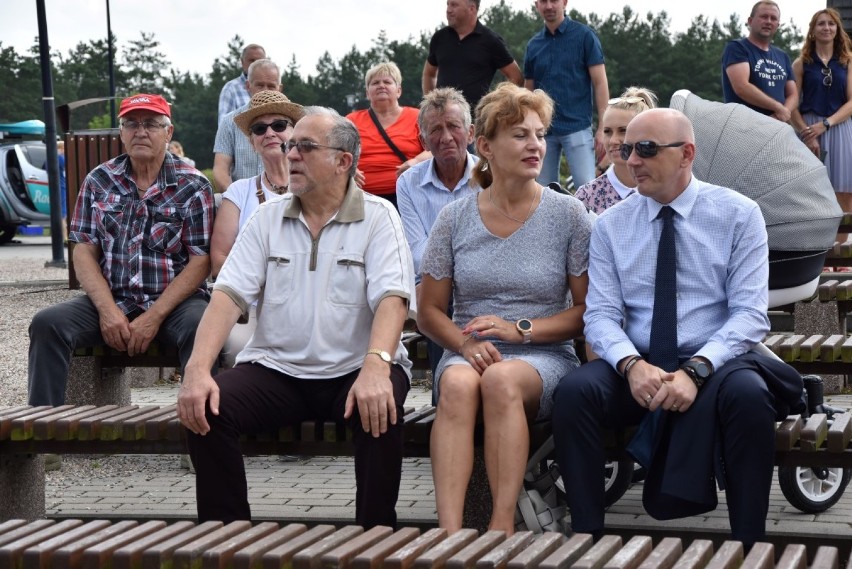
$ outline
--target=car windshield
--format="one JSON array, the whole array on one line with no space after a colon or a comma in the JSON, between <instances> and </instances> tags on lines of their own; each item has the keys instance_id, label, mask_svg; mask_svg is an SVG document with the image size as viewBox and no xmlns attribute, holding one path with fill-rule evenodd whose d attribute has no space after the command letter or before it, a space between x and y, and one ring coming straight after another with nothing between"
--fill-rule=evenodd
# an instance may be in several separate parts
<instances>
[{"instance_id":1,"label":"car windshield","mask_svg":"<svg viewBox=\"0 0 852 569\"><path fill-rule=\"evenodd\" d=\"M36 145L22 144L20 147L28 162L35 167L42 169L46 169L46 147L41 144Z\"/></svg>"}]
</instances>

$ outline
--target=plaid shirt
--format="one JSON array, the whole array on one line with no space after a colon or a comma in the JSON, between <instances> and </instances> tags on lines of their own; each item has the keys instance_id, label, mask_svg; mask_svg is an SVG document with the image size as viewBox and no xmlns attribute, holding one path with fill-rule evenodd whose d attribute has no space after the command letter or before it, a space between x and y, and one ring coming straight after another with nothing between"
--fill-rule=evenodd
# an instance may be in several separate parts
<instances>
[{"instance_id":1,"label":"plaid shirt","mask_svg":"<svg viewBox=\"0 0 852 569\"><path fill-rule=\"evenodd\" d=\"M123 154L95 168L86 178L81 186L69 232L69 241L99 246L103 253L99 261L103 275L109 284L116 303L126 314L147 310L188 263L190 255L208 255L214 215L213 192L209 181L195 169L167 152L157 180L141 197L131 176L131 165L128 155ZM206 294L206 288L199 288L199 292Z\"/></svg>"},{"instance_id":2,"label":"plaid shirt","mask_svg":"<svg viewBox=\"0 0 852 569\"><path fill-rule=\"evenodd\" d=\"M218 123L221 123L225 115L247 104L250 100L250 95L246 87L247 77L244 71L240 76L229 81L224 85L220 93L218 105Z\"/></svg>"}]
</instances>

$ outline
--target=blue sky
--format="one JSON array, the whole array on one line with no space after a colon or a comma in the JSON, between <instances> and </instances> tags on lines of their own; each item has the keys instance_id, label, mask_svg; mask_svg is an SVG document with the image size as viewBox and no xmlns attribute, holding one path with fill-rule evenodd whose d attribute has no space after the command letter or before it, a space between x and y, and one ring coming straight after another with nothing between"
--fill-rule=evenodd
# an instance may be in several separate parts
<instances>
[{"instance_id":1,"label":"blue sky","mask_svg":"<svg viewBox=\"0 0 852 569\"><path fill-rule=\"evenodd\" d=\"M360 50L367 49L380 30L384 29L391 40L404 40L425 30L431 30L444 21L445 0L321 0L317 2L286 0L144 0L110 0L112 30L121 43L139 37L140 31L153 32L175 68L205 73L216 56L224 55L228 40L239 33L245 41L263 44L271 58L284 65L295 55L303 74L312 73L319 57L327 50L337 60L355 44ZM713 0L709 2L686 2L680 0L569 0L568 6L583 13L596 12L604 16L628 4L639 13L667 11L671 17L673 31L684 31L692 19L701 13L724 22L731 13L738 13L744 21L753 4L752 0ZM45 0L51 47L64 53L78 43L106 36L106 0ZM35 2L3 0L0 6L0 44L25 52L38 34ZM804 32L813 12L826 6L824 0L779 0L784 23L793 20ZM531 6L531 0L508 0L516 8ZM497 1L482 0L483 10Z\"/></svg>"}]
</instances>

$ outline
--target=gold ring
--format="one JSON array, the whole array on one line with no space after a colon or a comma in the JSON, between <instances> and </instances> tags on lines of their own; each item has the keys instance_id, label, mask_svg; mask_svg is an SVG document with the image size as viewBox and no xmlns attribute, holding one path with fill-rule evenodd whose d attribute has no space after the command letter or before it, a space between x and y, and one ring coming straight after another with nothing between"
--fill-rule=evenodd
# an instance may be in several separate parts
<instances>
[{"instance_id":1,"label":"gold ring","mask_svg":"<svg viewBox=\"0 0 852 569\"><path fill-rule=\"evenodd\" d=\"M482 357L482 355L478 353L474 355L474 358L477 359L481 359Z\"/></svg>"}]
</instances>

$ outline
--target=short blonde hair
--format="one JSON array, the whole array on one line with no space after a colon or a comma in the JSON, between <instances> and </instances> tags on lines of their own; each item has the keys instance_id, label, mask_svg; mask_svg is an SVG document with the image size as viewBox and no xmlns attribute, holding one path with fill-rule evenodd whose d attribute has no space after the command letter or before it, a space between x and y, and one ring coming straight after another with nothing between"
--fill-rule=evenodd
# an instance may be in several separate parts
<instances>
[{"instance_id":1,"label":"short blonde hair","mask_svg":"<svg viewBox=\"0 0 852 569\"><path fill-rule=\"evenodd\" d=\"M488 140L494 139L500 130L523 122L527 111L531 110L539 115L545 129L549 129L551 123L554 107L554 101L545 92L539 89L531 91L508 82L503 82L493 91L485 95L477 105L474 131L476 139L481 136ZM472 176L482 189L490 186L493 180L491 172L487 167L487 161L481 158L473 171Z\"/></svg>"},{"instance_id":2,"label":"short blonde hair","mask_svg":"<svg viewBox=\"0 0 852 569\"><path fill-rule=\"evenodd\" d=\"M657 107L658 98L654 92L644 87L630 86L620 96L609 100L607 108L613 108L623 110L631 111L637 114Z\"/></svg>"},{"instance_id":3,"label":"short blonde hair","mask_svg":"<svg viewBox=\"0 0 852 569\"><path fill-rule=\"evenodd\" d=\"M386 61L373 66L365 73L365 88L368 88L371 81L377 76L386 75L392 78L397 85L401 85L402 81L401 72L398 66L394 62Z\"/></svg>"}]
</instances>

